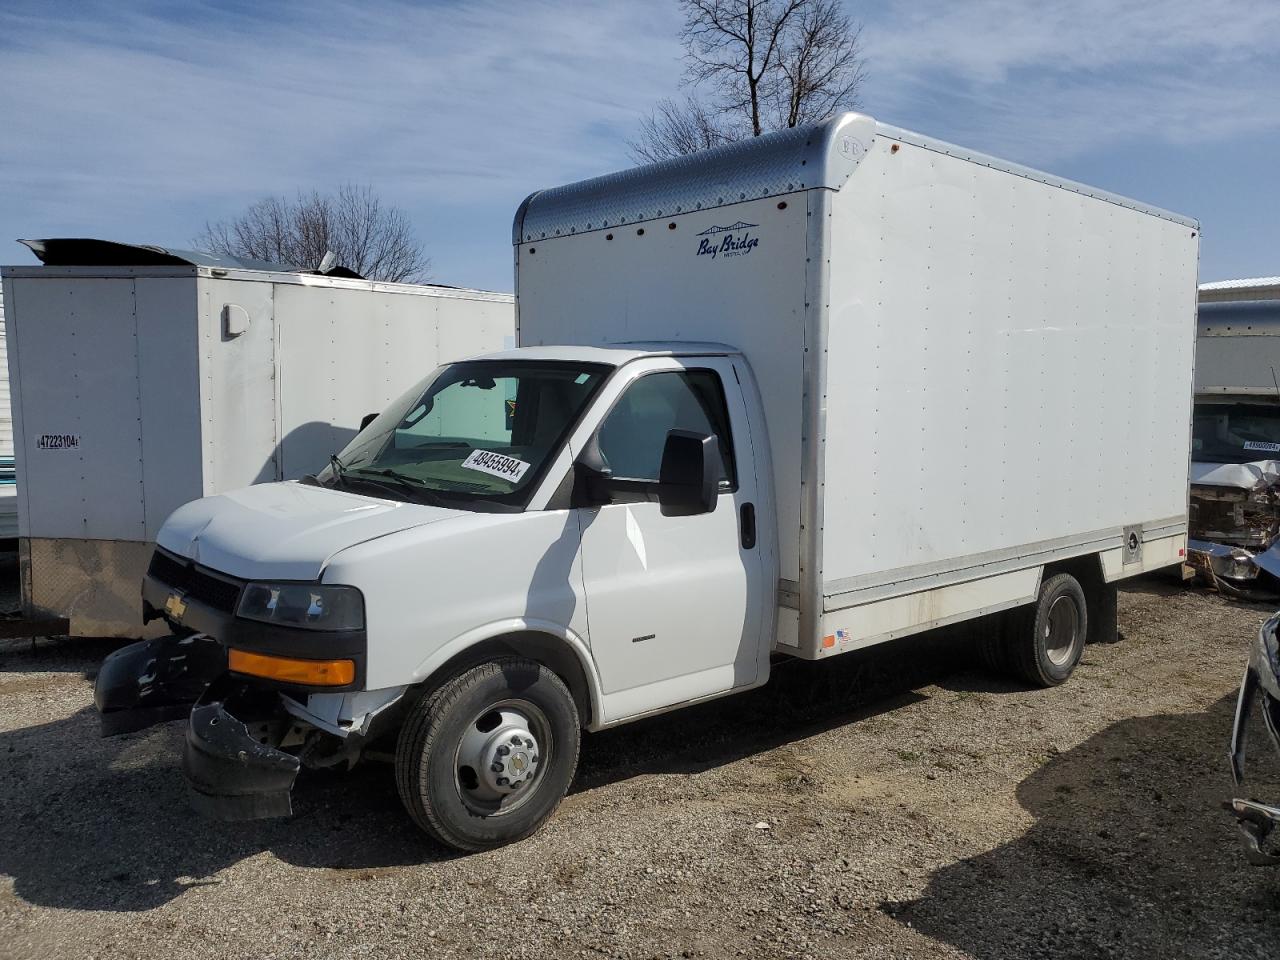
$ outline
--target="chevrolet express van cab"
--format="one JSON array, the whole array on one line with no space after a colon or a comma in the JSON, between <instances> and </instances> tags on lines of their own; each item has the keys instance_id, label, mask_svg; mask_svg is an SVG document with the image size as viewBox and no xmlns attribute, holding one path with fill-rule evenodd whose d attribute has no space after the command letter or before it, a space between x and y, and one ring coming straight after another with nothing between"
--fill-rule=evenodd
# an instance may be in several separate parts
<instances>
[{"instance_id":1,"label":"chevrolet express van cab","mask_svg":"<svg viewBox=\"0 0 1280 960\"><path fill-rule=\"evenodd\" d=\"M1184 556L1198 229L1192 221L847 113L824 123L531 195L514 219L519 348L442 366L388 407L317 475L206 498L179 508L161 529L142 593L145 617L167 619L176 636L122 650L103 666L96 694L109 731L189 713L184 766L197 807L219 818L284 815L299 768L353 764L374 743L394 748L398 789L413 820L441 842L469 851L526 837L552 813L573 778L581 734L766 683L774 655L821 659L963 619L1009 611L981 643L988 661L1043 687L1068 679L1088 638L1114 629L1114 582Z\"/></svg>"}]
</instances>

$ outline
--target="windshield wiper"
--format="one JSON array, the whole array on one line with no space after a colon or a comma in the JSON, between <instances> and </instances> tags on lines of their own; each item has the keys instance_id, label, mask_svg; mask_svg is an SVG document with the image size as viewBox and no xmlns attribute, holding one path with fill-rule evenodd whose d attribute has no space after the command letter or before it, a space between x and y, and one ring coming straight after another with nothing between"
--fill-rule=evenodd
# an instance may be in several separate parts
<instances>
[{"instance_id":1,"label":"windshield wiper","mask_svg":"<svg viewBox=\"0 0 1280 960\"><path fill-rule=\"evenodd\" d=\"M334 479L334 487L344 487L348 484L346 476L347 468L336 453L329 454L329 463Z\"/></svg>"},{"instance_id":2,"label":"windshield wiper","mask_svg":"<svg viewBox=\"0 0 1280 960\"><path fill-rule=\"evenodd\" d=\"M422 497L435 506L446 506L445 501L436 491L417 478L402 474L388 468L374 468L362 467L348 474L352 478L386 486L393 486L417 498ZM370 478L367 474L375 474L379 477L385 477L391 483L378 479Z\"/></svg>"}]
</instances>

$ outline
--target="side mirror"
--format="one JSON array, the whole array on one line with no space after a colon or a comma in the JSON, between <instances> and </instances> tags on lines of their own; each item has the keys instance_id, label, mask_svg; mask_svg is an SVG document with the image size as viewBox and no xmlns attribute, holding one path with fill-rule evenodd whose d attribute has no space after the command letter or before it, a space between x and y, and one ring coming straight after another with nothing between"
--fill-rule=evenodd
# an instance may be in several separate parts
<instances>
[{"instance_id":1,"label":"side mirror","mask_svg":"<svg viewBox=\"0 0 1280 960\"><path fill-rule=\"evenodd\" d=\"M379 413L367 413L361 420L359 430L361 432L375 419L379 416Z\"/></svg>"},{"instance_id":2,"label":"side mirror","mask_svg":"<svg viewBox=\"0 0 1280 960\"><path fill-rule=\"evenodd\" d=\"M718 442L716 436L681 430L670 430L664 446L659 476L658 499L663 516L686 516L713 512L716 506L721 476Z\"/></svg>"}]
</instances>

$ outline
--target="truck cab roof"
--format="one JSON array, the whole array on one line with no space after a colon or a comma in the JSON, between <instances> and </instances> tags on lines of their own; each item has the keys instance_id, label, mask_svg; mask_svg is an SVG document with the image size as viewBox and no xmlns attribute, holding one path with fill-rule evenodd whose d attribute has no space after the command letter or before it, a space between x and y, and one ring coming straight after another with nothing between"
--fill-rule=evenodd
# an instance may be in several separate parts
<instances>
[{"instance_id":1,"label":"truck cab roof","mask_svg":"<svg viewBox=\"0 0 1280 960\"><path fill-rule=\"evenodd\" d=\"M572 345L554 345L521 347L469 358L475 360L555 360L607 364L617 367L642 358L674 356L715 356L736 355L741 352L736 348L722 343L669 341L638 341L594 346Z\"/></svg>"}]
</instances>

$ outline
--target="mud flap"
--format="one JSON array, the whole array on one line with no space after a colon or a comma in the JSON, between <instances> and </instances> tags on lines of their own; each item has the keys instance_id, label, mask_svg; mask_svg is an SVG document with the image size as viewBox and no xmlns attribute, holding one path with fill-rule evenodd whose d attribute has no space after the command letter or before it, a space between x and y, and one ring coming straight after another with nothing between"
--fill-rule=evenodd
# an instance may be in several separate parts
<instances>
[{"instance_id":1,"label":"mud flap","mask_svg":"<svg viewBox=\"0 0 1280 960\"><path fill-rule=\"evenodd\" d=\"M207 635L194 634L185 636L170 636L134 643L113 652L104 659L95 682L95 703L100 715L100 731L103 738L136 731L164 722L185 717L210 683L226 671L226 655L223 647Z\"/></svg>"}]
</instances>

